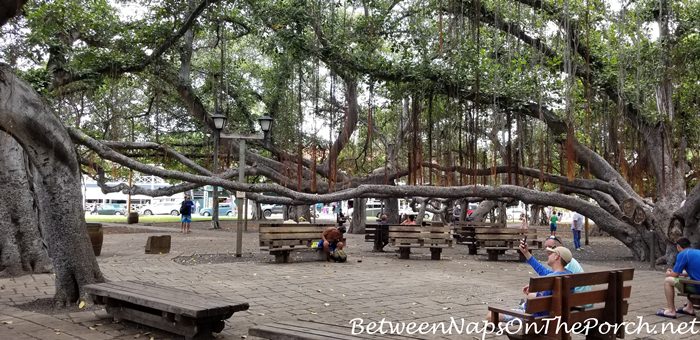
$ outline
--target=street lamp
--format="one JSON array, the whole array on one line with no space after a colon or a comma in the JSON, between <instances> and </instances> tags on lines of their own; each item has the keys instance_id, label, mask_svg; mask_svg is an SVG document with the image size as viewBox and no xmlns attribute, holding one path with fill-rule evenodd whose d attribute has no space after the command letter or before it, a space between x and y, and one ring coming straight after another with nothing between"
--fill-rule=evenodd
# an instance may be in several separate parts
<instances>
[{"instance_id":1,"label":"street lamp","mask_svg":"<svg viewBox=\"0 0 700 340\"><path fill-rule=\"evenodd\" d=\"M220 134L218 138L239 139L239 183L244 183L245 179L245 140L264 140L267 136L272 126L273 118L268 116L264 116L257 119L264 134L254 134L250 135L231 133L233 134ZM236 246L235 257L242 257L242 236L244 219L247 219L247 216L243 214L243 207L247 207L247 202L245 202L245 192L236 194L238 210L238 216L236 242Z\"/></svg>"},{"instance_id":2,"label":"street lamp","mask_svg":"<svg viewBox=\"0 0 700 340\"><path fill-rule=\"evenodd\" d=\"M214 159L213 160L213 170L214 174L218 174L218 162L220 139L221 131L225 125L227 118L224 114L217 110L211 117L214 123L215 129ZM213 192L212 199L213 197L212 216L212 225L213 229L220 229L219 221L218 186L213 186Z\"/></svg>"}]
</instances>

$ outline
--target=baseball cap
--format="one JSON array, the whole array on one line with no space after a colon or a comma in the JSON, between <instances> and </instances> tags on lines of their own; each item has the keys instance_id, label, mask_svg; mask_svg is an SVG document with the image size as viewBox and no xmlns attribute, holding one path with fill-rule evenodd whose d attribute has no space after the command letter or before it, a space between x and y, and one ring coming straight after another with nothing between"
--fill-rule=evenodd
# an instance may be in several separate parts
<instances>
[{"instance_id":1,"label":"baseball cap","mask_svg":"<svg viewBox=\"0 0 700 340\"><path fill-rule=\"evenodd\" d=\"M561 246L557 247L550 247L546 248L546 251L552 253L557 253L567 264L571 261L573 257L571 252L568 248Z\"/></svg>"}]
</instances>

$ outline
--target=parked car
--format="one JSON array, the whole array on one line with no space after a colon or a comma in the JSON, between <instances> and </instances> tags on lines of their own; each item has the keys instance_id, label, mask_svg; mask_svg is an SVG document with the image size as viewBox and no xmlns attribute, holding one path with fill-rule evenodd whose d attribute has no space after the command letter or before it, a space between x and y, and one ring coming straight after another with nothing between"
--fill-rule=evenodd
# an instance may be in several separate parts
<instances>
[{"instance_id":1,"label":"parked car","mask_svg":"<svg viewBox=\"0 0 700 340\"><path fill-rule=\"evenodd\" d=\"M126 213L125 205L121 204L120 204L106 203L108 204L103 204L99 205L95 211L94 208L92 214L103 215L125 215Z\"/></svg>"},{"instance_id":2,"label":"parked car","mask_svg":"<svg viewBox=\"0 0 700 340\"><path fill-rule=\"evenodd\" d=\"M285 206L280 204L264 204L260 207L263 211L263 215L267 218L271 217L272 214L283 214L284 212Z\"/></svg>"},{"instance_id":3,"label":"parked car","mask_svg":"<svg viewBox=\"0 0 700 340\"><path fill-rule=\"evenodd\" d=\"M236 203L219 203L219 216L237 216L237 208L235 204ZM213 212L213 210L210 206L209 208L204 208L199 211L200 215L205 216L211 216Z\"/></svg>"},{"instance_id":4,"label":"parked car","mask_svg":"<svg viewBox=\"0 0 700 340\"><path fill-rule=\"evenodd\" d=\"M373 216L379 218L382 212L383 204L380 202L374 202L372 203L367 203L366 206L366 216Z\"/></svg>"},{"instance_id":5,"label":"parked car","mask_svg":"<svg viewBox=\"0 0 700 340\"><path fill-rule=\"evenodd\" d=\"M181 202L159 202L148 205L144 206L140 211L140 215L167 215L167 214L175 216L179 215L179 213Z\"/></svg>"}]
</instances>

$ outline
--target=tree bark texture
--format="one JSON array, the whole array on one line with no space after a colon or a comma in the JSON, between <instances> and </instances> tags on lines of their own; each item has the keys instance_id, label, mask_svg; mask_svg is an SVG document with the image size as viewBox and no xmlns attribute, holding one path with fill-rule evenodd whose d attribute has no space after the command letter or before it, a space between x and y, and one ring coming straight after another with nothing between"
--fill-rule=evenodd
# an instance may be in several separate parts
<instances>
[{"instance_id":1,"label":"tree bark texture","mask_svg":"<svg viewBox=\"0 0 700 340\"><path fill-rule=\"evenodd\" d=\"M49 111L37 93L25 82L16 77L6 65L2 64L0 68L0 130L10 134L22 147L35 171L37 177L35 183L42 184L35 187L38 222L42 229L48 248L48 255L52 260L56 278L56 303L74 303L83 295L82 287L87 284L104 281L93 252L85 226L80 179L79 165L74 147L69 135L59 119Z\"/></svg>"},{"instance_id":2,"label":"tree bark texture","mask_svg":"<svg viewBox=\"0 0 700 340\"><path fill-rule=\"evenodd\" d=\"M33 185L31 181L30 168L23 151L19 144L7 134L0 131L0 184L0 197L10 198L0 205L0 277L17 276L34 273L45 273L51 270L50 261L42 240L40 227L38 223L37 208L33 193Z\"/></svg>"},{"instance_id":3,"label":"tree bark texture","mask_svg":"<svg viewBox=\"0 0 700 340\"><path fill-rule=\"evenodd\" d=\"M358 234L365 234L366 218L367 218L366 211L366 204L367 200L364 198L355 198L353 201L353 210L351 218L351 222L348 231L349 233Z\"/></svg>"}]
</instances>

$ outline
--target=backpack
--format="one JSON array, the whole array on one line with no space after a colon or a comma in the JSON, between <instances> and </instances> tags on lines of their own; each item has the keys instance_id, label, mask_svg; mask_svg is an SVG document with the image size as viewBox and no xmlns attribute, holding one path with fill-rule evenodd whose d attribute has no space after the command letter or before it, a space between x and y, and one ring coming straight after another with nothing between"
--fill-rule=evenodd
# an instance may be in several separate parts
<instances>
[{"instance_id":1,"label":"backpack","mask_svg":"<svg viewBox=\"0 0 700 340\"><path fill-rule=\"evenodd\" d=\"M347 256L345 252L343 250L337 249L332 254L331 252L330 257L333 261L338 262L346 262L347 260Z\"/></svg>"},{"instance_id":2,"label":"backpack","mask_svg":"<svg viewBox=\"0 0 700 340\"><path fill-rule=\"evenodd\" d=\"M190 209L189 205L186 204L186 201L183 201L182 203L179 211L181 215L189 215L190 213Z\"/></svg>"}]
</instances>

